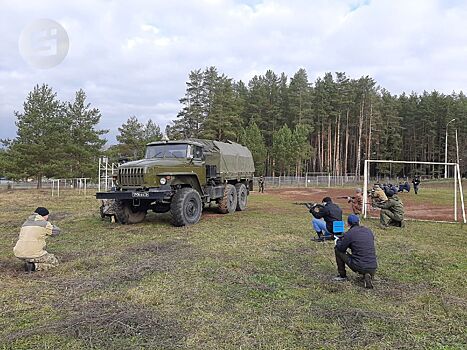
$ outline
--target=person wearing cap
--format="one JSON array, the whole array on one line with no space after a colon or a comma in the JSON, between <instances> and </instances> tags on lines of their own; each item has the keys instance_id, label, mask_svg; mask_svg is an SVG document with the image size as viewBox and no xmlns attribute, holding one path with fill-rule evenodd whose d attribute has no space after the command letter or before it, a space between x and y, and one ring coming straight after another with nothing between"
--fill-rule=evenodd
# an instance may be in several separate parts
<instances>
[{"instance_id":1,"label":"person wearing cap","mask_svg":"<svg viewBox=\"0 0 467 350\"><path fill-rule=\"evenodd\" d=\"M340 207L331 201L333 200L328 196L322 199L322 204L314 206L310 210L310 212L313 216L312 223L313 229L317 232L318 238L314 240L320 241L333 238L333 221L342 221L342 211Z\"/></svg>"},{"instance_id":2,"label":"person wearing cap","mask_svg":"<svg viewBox=\"0 0 467 350\"><path fill-rule=\"evenodd\" d=\"M382 228L386 228L390 226L405 227L404 216L404 207L402 202L393 190L388 190L386 193L388 197L388 200L384 202L375 203L376 207L381 208L380 215L380 225Z\"/></svg>"},{"instance_id":3,"label":"person wearing cap","mask_svg":"<svg viewBox=\"0 0 467 350\"><path fill-rule=\"evenodd\" d=\"M58 266L58 261L56 257L45 250L47 236L55 236L60 233L60 229L56 226L52 225L48 220L49 216L49 211L43 207L38 207L27 219L23 224L20 231L18 240L13 250L15 256L25 262L25 270L29 272L34 271L46 270Z\"/></svg>"},{"instance_id":4,"label":"person wearing cap","mask_svg":"<svg viewBox=\"0 0 467 350\"><path fill-rule=\"evenodd\" d=\"M350 228L342 237L335 239L336 243L335 248L335 256L339 275L334 279L337 281L347 281L346 264L351 270L364 276L364 284L365 288L373 288L373 278L377 268L377 260L373 233L370 229L359 224L359 217L354 214L350 214L347 221ZM351 253L346 252L349 248Z\"/></svg>"}]
</instances>

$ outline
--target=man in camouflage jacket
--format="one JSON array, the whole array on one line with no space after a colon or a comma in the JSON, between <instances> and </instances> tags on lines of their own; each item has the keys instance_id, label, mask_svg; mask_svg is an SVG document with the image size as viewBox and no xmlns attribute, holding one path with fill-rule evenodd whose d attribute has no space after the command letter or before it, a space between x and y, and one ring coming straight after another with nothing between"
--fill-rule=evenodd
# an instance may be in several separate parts
<instances>
[{"instance_id":1,"label":"man in camouflage jacket","mask_svg":"<svg viewBox=\"0 0 467 350\"><path fill-rule=\"evenodd\" d=\"M60 233L60 229L48 222L49 212L45 207L38 207L33 214L32 213L23 224L20 231L19 238L13 250L15 256L25 262L25 270L29 272L34 271L46 270L58 266L58 261L56 257L45 250L46 244L45 240L47 236L55 236Z\"/></svg>"}]
</instances>

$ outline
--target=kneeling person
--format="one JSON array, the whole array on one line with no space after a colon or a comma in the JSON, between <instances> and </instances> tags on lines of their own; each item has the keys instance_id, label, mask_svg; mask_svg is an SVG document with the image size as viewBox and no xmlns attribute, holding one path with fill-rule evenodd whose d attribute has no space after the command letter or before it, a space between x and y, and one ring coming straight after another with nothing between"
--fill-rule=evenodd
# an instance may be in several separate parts
<instances>
[{"instance_id":1,"label":"kneeling person","mask_svg":"<svg viewBox=\"0 0 467 350\"><path fill-rule=\"evenodd\" d=\"M347 280L346 269L345 264L353 271L364 275L365 288L373 288L372 280L377 268L377 261L374 240L374 235L370 229L359 225L359 217L351 213L348 218L348 224L351 228L340 238L336 238L335 255L339 276L334 279L338 281L343 281ZM347 249L351 249L351 254L347 253Z\"/></svg>"},{"instance_id":2,"label":"kneeling person","mask_svg":"<svg viewBox=\"0 0 467 350\"><path fill-rule=\"evenodd\" d=\"M381 203L377 203L376 206L381 209L380 214L380 224L383 229L390 226L401 227L401 228L405 227L404 216L404 209L402 201L399 198L392 190L387 191L388 201Z\"/></svg>"},{"instance_id":3,"label":"kneeling person","mask_svg":"<svg viewBox=\"0 0 467 350\"><path fill-rule=\"evenodd\" d=\"M318 236L318 241L322 241L325 239L332 239L334 234L333 229L333 221L342 221L342 211L339 206L332 202L332 200L329 196L322 199L322 204L311 208L310 212L313 216L312 225Z\"/></svg>"},{"instance_id":4,"label":"kneeling person","mask_svg":"<svg viewBox=\"0 0 467 350\"><path fill-rule=\"evenodd\" d=\"M33 214L29 216L27 220L23 224L20 231L19 238L13 250L14 254L16 257L25 261L25 270L29 272L34 271L47 270L58 265L58 261L56 257L45 250L46 244L45 240L47 236L55 236L60 233L60 229L48 222L49 212L45 207L38 207Z\"/></svg>"}]
</instances>

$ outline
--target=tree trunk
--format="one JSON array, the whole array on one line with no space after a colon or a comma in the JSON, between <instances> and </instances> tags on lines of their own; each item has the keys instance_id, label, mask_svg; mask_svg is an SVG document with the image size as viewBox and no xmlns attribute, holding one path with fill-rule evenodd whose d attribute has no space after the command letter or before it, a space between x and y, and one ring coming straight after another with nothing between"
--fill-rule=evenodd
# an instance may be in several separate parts
<instances>
[{"instance_id":1,"label":"tree trunk","mask_svg":"<svg viewBox=\"0 0 467 350\"><path fill-rule=\"evenodd\" d=\"M41 189L42 187L42 174L39 174L37 177L37 189Z\"/></svg>"},{"instance_id":2,"label":"tree trunk","mask_svg":"<svg viewBox=\"0 0 467 350\"><path fill-rule=\"evenodd\" d=\"M370 101L370 109L369 122L369 126L367 142L367 152L366 159L371 159L371 147L372 129L372 114L373 110L372 108L372 104Z\"/></svg>"},{"instance_id":3,"label":"tree trunk","mask_svg":"<svg viewBox=\"0 0 467 350\"><path fill-rule=\"evenodd\" d=\"M328 138L327 142L328 152L328 167L327 172L330 173L333 171L332 160L332 136L331 127L331 123L329 123L328 126Z\"/></svg>"},{"instance_id":4,"label":"tree trunk","mask_svg":"<svg viewBox=\"0 0 467 350\"><path fill-rule=\"evenodd\" d=\"M346 116L346 126L345 143L345 147L344 166L344 175L347 175L348 169L348 150L349 132L349 109L347 109Z\"/></svg>"}]
</instances>

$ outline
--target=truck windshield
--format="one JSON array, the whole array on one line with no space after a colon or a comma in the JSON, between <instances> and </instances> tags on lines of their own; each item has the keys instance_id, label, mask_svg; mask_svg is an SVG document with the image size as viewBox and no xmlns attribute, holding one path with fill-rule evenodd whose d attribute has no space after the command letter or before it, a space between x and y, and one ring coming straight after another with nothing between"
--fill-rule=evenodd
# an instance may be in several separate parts
<instances>
[{"instance_id":1,"label":"truck windshield","mask_svg":"<svg viewBox=\"0 0 467 350\"><path fill-rule=\"evenodd\" d=\"M166 144L164 145L158 145L148 146L146 150L146 159L153 158L187 158L187 144Z\"/></svg>"}]
</instances>

